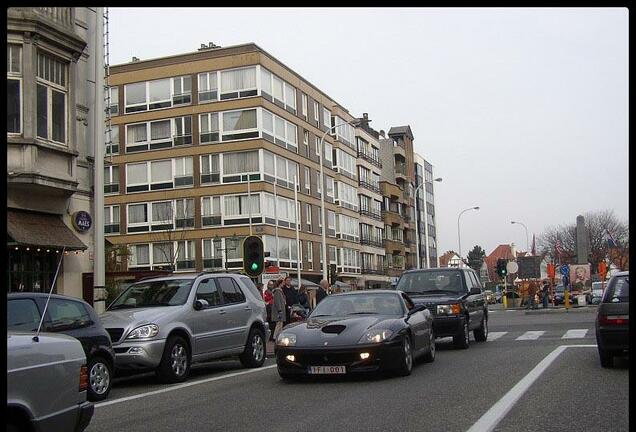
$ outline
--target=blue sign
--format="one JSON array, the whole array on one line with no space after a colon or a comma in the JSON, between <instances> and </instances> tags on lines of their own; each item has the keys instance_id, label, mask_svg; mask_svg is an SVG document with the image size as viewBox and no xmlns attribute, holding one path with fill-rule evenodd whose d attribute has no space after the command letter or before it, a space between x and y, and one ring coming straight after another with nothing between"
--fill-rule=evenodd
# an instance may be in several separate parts
<instances>
[{"instance_id":1,"label":"blue sign","mask_svg":"<svg viewBox=\"0 0 636 432\"><path fill-rule=\"evenodd\" d=\"M564 276L569 274L569 266L567 265L562 265L560 268L560 273Z\"/></svg>"},{"instance_id":2,"label":"blue sign","mask_svg":"<svg viewBox=\"0 0 636 432\"><path fill-rule=\"evenodd\" d=\"M91 228L92 224L92 219L89 213L85 211L78 211L73 214L72 218L72 222L77 231L82 232L87 232Z\"/></svg>"}]
</instances>

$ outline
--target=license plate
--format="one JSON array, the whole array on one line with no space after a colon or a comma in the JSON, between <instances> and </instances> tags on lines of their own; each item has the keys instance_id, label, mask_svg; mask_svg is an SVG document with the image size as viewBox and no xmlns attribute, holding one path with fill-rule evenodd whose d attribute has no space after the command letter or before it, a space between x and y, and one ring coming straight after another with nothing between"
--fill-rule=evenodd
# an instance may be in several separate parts
<instances>
[{"instance_id":1,"label":"license plate","mask_svg":"<svg viewBox=\"0 0 636 432\"><path fill-rule=\"evenodd\" d=\"M346 366L309 366L308 373L311 374L346 374Z\"/></svg>"}]
</instances>

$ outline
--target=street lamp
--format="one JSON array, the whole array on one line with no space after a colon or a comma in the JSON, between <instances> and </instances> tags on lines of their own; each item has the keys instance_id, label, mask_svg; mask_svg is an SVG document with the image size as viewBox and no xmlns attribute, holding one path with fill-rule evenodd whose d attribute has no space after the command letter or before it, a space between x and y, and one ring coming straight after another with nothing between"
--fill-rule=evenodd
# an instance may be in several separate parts
<instances>
[{"instance_id":1,"label":"street lamp","mask_svg":"<svg viewBox=\"0 0 636 432\"><path fill-rule=\"evenodd\" d=\"M529 246L528 235L528 231L526 225L521 222L515 221L511 221L511 224L518 224L523 226L525 230L526 234L526 249L529 254Z\"/></svg>"},{"instance_id":2,"label":"street lamp","mask_svg":"<svg viewBox=\"0 0 636 432\"><path fill-rule=\"evenodd\" d=\"M322 255L323 279L328 280L327 267L327 257L326 234L327 224L325 212L325 205L324 198L326 191L324 180L323 154L324 152L324 137L339 127L349 124L355 127L359 126L363 120L368 123L372 120L357 118L348 122L330 127L322 136L320 142L319 162L320 168L321 211L322 229Z\"/></svg>"},{"instance_id":3,"label":"street lamp","mask_svg":"<svg viewBox=\"0 0 636 432\"><path fill-rule=\"evenodd\" d=\"M417 269L421 269L420 248L419 230L419 226L418 197L418 193L420 189L424 186L425 182L424 180L421 184L416 187L415 192L415 212L416 216L415 220L416 224L416 249L417 265ZM430 268L428 253L429 250L428 237L427 208L426 199L424 200L425 207L424 205L425 241L426 253L427 259L426 268ZM433 180L440 183L443 178L437 178Z\"/></svg>"},{"instance_id":4,"label":"street lamp","mask_svg":"<svg viewBox=\"0 0 636 432\"><path fill-rule=\"evenodd\" d=\"M458 218L458 242L460 261L460 267L462 267L463 260L462 257L461 248L460 227L460 218L463 213L470 210L478 210L481 208L478 206L477 206L465 209L459 213Z\"/></svg>"}]
</instances>

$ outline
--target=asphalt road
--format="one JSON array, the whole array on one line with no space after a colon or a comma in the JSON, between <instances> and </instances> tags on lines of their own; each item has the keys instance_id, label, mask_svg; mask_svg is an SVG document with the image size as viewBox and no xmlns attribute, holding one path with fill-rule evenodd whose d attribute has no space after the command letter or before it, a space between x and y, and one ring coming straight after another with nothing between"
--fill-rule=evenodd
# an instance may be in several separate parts
<instances>
[{"instance_id":1,"label":"asphalt road","mask_svg":"<svg viewBox=\"0 0 636 432\"><path fill-rule=\"evenodd\" d=\"M628 359L617 359L614 369L601 369L596 347L557 348L562 345L595 345L594 326L595 309L587 311L527 314L523 311L494 310L490 316L490 332L494 339L480 344L472 339L468 351L452 348L450 339L439 339L437 357L433 364L418 363L409 377L373 377L326 379L287 383L280 380L271 359L260 369L242 369L237 361L210 363L196 367L185 384L169 386L157 383L151 374L117 379L108 401L97 405L88 431L197 431L220 430L257 431L427 431L500 431L628 431ZM549 356L555 357L524 393L510 396L509 392L528 380L528 374ZM510 405L509 411L495 422L491 413L497 402ZM561 339L568 330L588 330L586 334L573 339ZM536 339L516 340L528 331L543 332ZM480 420L490 424L490 429L472 427Z\"/></svg>"}]
</instances>

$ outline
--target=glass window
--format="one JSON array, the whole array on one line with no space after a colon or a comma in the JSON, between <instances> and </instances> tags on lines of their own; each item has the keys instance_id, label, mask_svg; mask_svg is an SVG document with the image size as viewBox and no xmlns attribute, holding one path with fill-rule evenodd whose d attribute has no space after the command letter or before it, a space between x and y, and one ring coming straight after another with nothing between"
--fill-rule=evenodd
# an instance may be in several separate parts
<instances>
[{"instance_id":1,"label":"glass window","mask_svg":"<svg viewBox=\"0 0 636 432\"><path fill-rule=\"evenodd\" d=\"M21 133L21 81L16 79L7 79L7 133Z\"/></svg>"},{"instance_id":2,"label":"glass window","mask_svg":"<svg viewBox=\"0 0 636 432\"><path fill-rule=\"evenodd\" d=\"M152 202L152 219L153 223L161 222L165 222L172 221L173 216L172 211L172 202L169 201L165 202Z\"/></svg>"},{"instance_id":3,"label":"glass window","mask_svg":"<svg viewBox=\"0 0 636 432\"><path fill-rule=\"evenodd\" d=\"M295 111L296 107L296 90L294 87L287 83L285 83L285 101L286 105L294 109Z\"/></svg>"},{"instance_id":4,"label":"glass window","mask_svg":"<svg viewBox=\"0 0 636 432\"><path fill-rule=\"evenodd\" d=\"M196 293L196 300L203 300L207 301L209 307L216 306L221 304L221 298L213 278L209 278L204 280L199 283Z\"/></svg>"},{"instance_id":5,"label":"glass window","mask_svg":"<svg viewBox=\"0 0 636 432\"><path fill-rule=\"evenodd\" d=\"M258 151L252 151L248 152L228 153L223 155L223 175L237 174L241 174L249 172L259 172L259 164Z\"/></svg>"},{"instance_id":6,"label":"glass window","mask_svg":"<svg viewBox=\"0 0 636 432\"><path fill-rule=\"evenodd\" d=\"M151 161L151 183L164 182L171 182L173 177L172 170L172 160L166 160L162 161Z\"/></svg>"},{"instance_id":7,"label":"glass window","mask_svg":"<svg viewBox=\"0 0 636 432\"><path fill-rule=\"evenodd\" d=\"M241 303L245 301L245 297L238 285L232 278L226 277L217 277L217 282L222 294L224 304L237 303Z\"/></svg>"},{"instance_id":8,"label":"glass window","mask_svg":"<svg viewBox=\"0 0 636 432\"><path fill-rule=\"evenodd\" d=\"M93 324L89 313L82 303L75 301L51 298L46 313L44 328L45 331L55 332L71 330L88 326Z\"/></svg>"},{"instance_id":9,"label":"glass window","mask_svg":"<svg viewBox=\"0 0 636 432\"><path fill-rule=\"evenodd\" d=\"M174 258L173 251L174 247L172 242L163 242L161 243L155 243L152 245L153 255L153 264L168 264L172 263Z\"/></svg>"},{"instance_id":10,"label":"glass window","mask_svg":"<svg viewBox=\"0 0 636 432\"><path fill-rule=\"evenodd\" d=\"M142 104L146 104L146 82L141 82L139 83L127 84L125 86L126 106L137 105Z\"/></svg>"},{"instance_id":11,"label":"glass window","mask_svg":"<svg viewBox=\"0 0 636 432\"><path fill-rule=\"evenodd\" d=\"M143 203L144 204L128 204L128 224L143 224L148 222L147 204Z\"/></svg>"},{"instance_id":12,"label":"glass window","mask_svg":"<svg viewBox=\"0 0 636 432\"><path fill-rule=\"evenodd\" d=\"M67 64L44 53L38 52L38 64L37 77L38 81L36 93L37 115L37 136L41 138L64 144L66 143L66 82Z\"/></svg>"},{"instance_id":13,"label":"glass window","mask_svg":"<svg viewBox=\"0 0 636 432\"><path fill-rule=\"evenodd\" d=\"M221 89L222 93L234 92L242 90L252 89L256 88L256 67L245 68L225 71L221 71Z\"/></svg>"},{"instance_id":14,"label":"glass window","mask_svg":"<svg viewBox=\"0 0 636 432\"><path fill-rule=\"evenodd\" d=\"M148 83L149 99L150 104L149 109L166 107L171 106L171 90L170 79L160 79L162 80L151 81Z\"/></svg>"},{"instance_id":15,"label":"glass window","mask_svg":"<svg viewBox=\"0 0 636 432\"><path fill-rule=\"evenodd\" d=\"M272 74L266 69L262 67L261 68L261 90L271 96L272 94Z\"/></svg>"},{"instance_id":16,"label":"glass window","mask_svg":"<svg viewBox=\"0 0 636 432\"><path fill-rule=\"evenodd\" d=\"M22 48L20 45L12 44L7 45L7 70L8 74L21 74L22 54Z\"/></svg>"},{"instance_id":17,"label":"glass window","mask_svg":"<svg viewBox=\"0 0 636 432\"><path fill-rule=\"evenodd\" d=\"M281 79L274 75L272 75L273 81L273 94L274 98L279 100L282 103L284 100L284 83Z\"/></svg>"},{"instance_id":18,"label":"glass window","mask_svg":"<svg viewBox=\"0 0 636 432\"><path fill-rule=\"evenodd\" d=\"M40 312L34 300L30 299L13 299L8 301L7 306L7 329L14 331L23 331L28 332L37 331L41 317Z\"/></svg>"},{"instance_id":19,"label":"glass window","mask_svg":"<svg viewBox=\"0 0 636 432\"><path fill-rule=\"evenodd\" d=\"M236 131L238 130L253 129L257 127L256 114L256 109L251 109L249 110L227 112L223 113L223 128L224 132Z\"/></svg>"},{"instance_id":20,"label":"glass window","mask_svg":"<svg viewBox=\"0 0 636 432\"><path fill-rule=\"evenodd\" d=\"M142 184L148 182L147 173L147 165L146 161L141 163L133 164L128 164L126 167L126 179L128 185L135 184Z\"/></svg>"}]
</instances>

